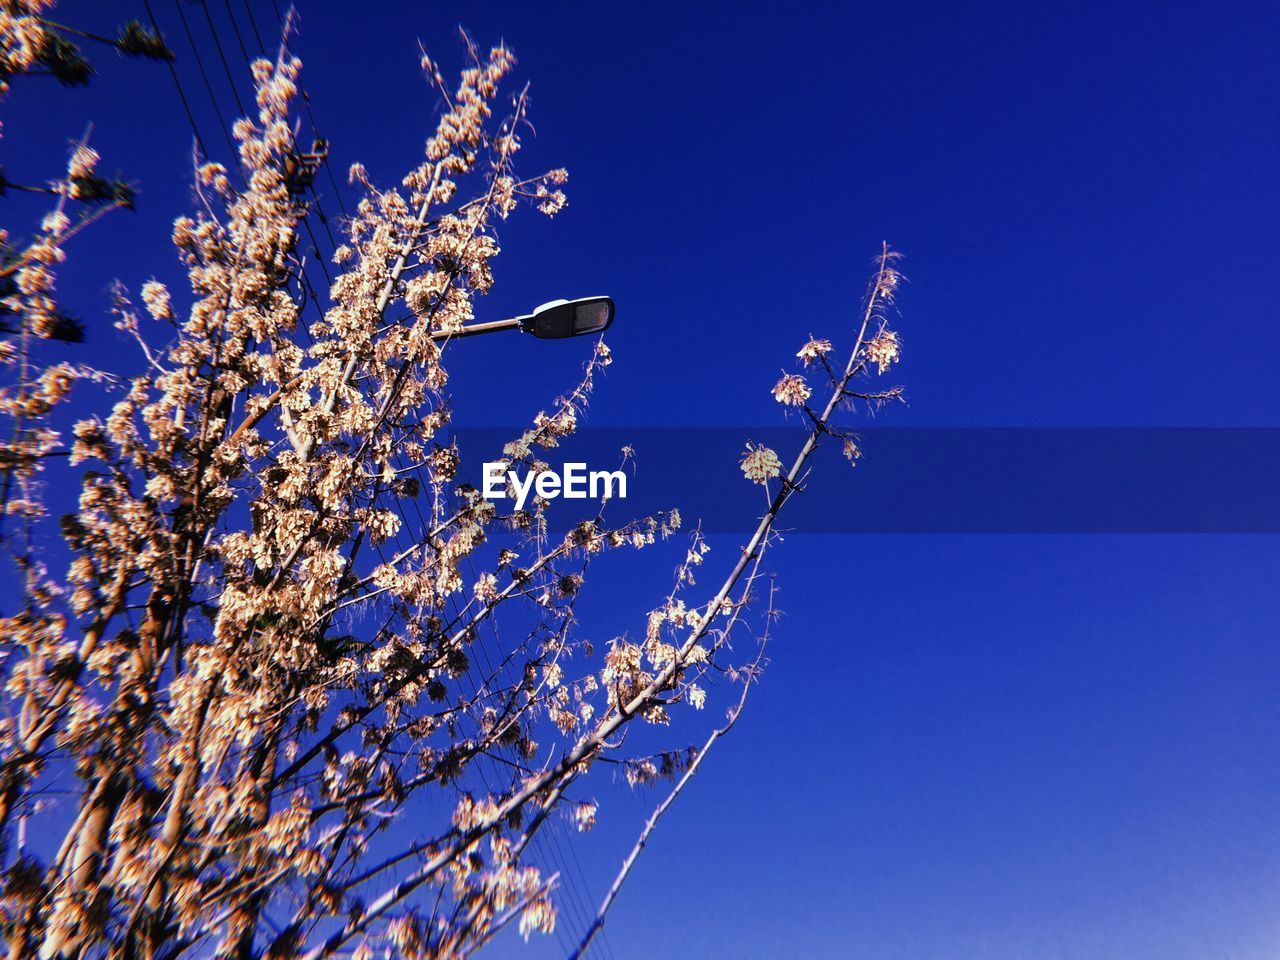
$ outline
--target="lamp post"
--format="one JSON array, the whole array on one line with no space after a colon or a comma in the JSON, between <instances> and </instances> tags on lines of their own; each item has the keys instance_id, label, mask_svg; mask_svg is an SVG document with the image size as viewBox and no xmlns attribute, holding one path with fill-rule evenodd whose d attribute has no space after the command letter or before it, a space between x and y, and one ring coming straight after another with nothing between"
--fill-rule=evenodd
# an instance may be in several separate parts
<instances>
[{"instance_id":1,"label":"lamp post","mask_svg":"<svg viewBox=\"0 0 1280 960\"><path fill-rule=\"evenodd\" d=\"M556 300L540 305L528 315L497 321L473 324L454 332L437 331L432 334L433 340L454 339L516 329L541 339L558 339L602 333L612 324L615 312L614 301L605 295L571 300Z\"/></svg>"}]
</instances>

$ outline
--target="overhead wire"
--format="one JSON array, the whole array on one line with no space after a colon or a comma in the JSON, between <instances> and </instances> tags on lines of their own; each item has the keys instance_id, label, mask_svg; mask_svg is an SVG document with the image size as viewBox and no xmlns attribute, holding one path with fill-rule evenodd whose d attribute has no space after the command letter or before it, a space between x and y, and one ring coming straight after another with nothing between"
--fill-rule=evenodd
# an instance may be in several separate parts
<instances>
[{"instance_id":1,"label":"overhead wire","mask_svg":"<svg viewBox=\"0 0 1280 960\"><path fill-rule=\"evenodd\" d=\"M211 102L220 129L224 137L232 158L236 158L238 153L231 139L228 127L223 116L218 99L215 95L192 31L181 4L181 0L174 0L174 6L179 16L185 34L192 49L197 70Z\"/></svg>"},{"instance_id":2,"label":"overhead wire","mask_svg":"<svg viewBox=\"0 0 1280 960\"><path fill-rule=\"evenodd\" d=\"M541 834L534 834L532 838L535 847L543 860L553 865L566 890L565 902L573 916L573 922L577 924L585 922L582 913L581 900L577 893L573 877L569 872L563 859L550 849ZM488 763L490 771L499 782L507 779L499 768L496 760L483 750L477 758L476 771L488 795L497 794L485 770L484 761ZM484 662L483 671L491 679L498 676L501 670L495 669L482 633L476 632L472 646L477 649ZM468 671L465 675L472 687L471 698L474 704L479 705L481 688L478 680ZM567 951L572 950L572 943L567 940L558 923L552 932L561 947ZM455 617L461 617L464 611L460 598L455 594L450 599L455 609ZM471 564L473 579L475 574L474 568ZM506 662L505 667L510 668L510 663Z\"/></svg>"},{"instance_id":3,"label":"overhead wire","mask_svg":"<svg viewBox=\"0 0 1280 960\"><path fill-rule=\"evenodd\" d=\"M556 868L566 893L564 902L574 923L585 929L593 915L587 905L587 898L583 891L588 885L575 844L566 837L565 841L572 856L572 869L558 833L565 827L562 819L548 817L546 834L534 835L534 844L542 859ZM226 130L222 112L195 42L195 38L179 5L178 11L195 56L197 65L220 125ZM213 40L237 105L243 114L243 108L218 31L205 0L201 0ZM508 674L503 682L510 681L511 658L497 660L503 667L494 667L496 654L492 655L483 633L477 635L480 655L490 676L495 677L501 672ZM319 219L332 248L337 245L320 197L311 182L309 188L314 202L307 205L307 214L314 213ZM324 309L312 283L306 278L307 264L304 259L299 279L304 309L308 300L322 318ZM305 214L302 220L318 264L327 284L332 285L332 278L324 262L327 258ZM242 56L248 66L249 54L230 1L226 0L227 16ZM411 528L399 494L393 491L396 503L395 511L402 524L394 537L398 546L405 547L403 538ZM301 90L301 97L318 147L328 143L321 134L307 91ZM327 157L322 157L318 165L324 166L336 199L346 217L346 206ZM265 46L249 0L243 0L251 31L265 55ZM198 142L203 151L203 142L175 70L174 78ZM602 930L593 944L604 956L613 957L613 949ZM415 540L420 540L430 528L416 500L409 497L417 516L421 533ZM496 759L486 754L485 758L494 777L503 778ZM492 789L482 764L476 769L488 789ZM573 945L565 942L562 929L557 928L557 938L563 948L568 949ZM496 624L490 623L494 641L502 649ZM380 560L385 564L386 558L380 544L374 547ZM473 696L478 703L479 688L472 676ZM422 484L422 466L418 464L413 469ZM273 6L284 27L284 21L278 6L273 0ZM299 325L310 340L306 322Z\"/></svg>"},{"instance_id":4,"label":"overhead wire","mask_svg":"<svg viewBox=\"0 0 1280 960\"><path fill-rule=\"evenodd\" d=\"M243 117L247 113L242 102L219 36L210 13L207 0L198 0L208 23L218 56L221 62L239 114Z\"/></svg>"},{"instance_id":5,"label":"overhead wire","mask_svg":"<svg viewBox=\"0 0 1280 960\"><path fill-rule=\"evenodd\" d=\"M260 52L265 55L266 49L261 34L258 29L256 19L254 16L250 0L243 0L244 6L248 15L251 27L258 43ZM283 25L284 19L281 15L280 17L278 8L276 8L277 18Z\"/></svg>"},{"instance_id":6,"label":"overhead wire","mask_svg":"<svg viewBox=\"0 0 1280 960\"><path fill-rule=\"evenodd\" d=\"M207 158L208 151L201 136L189 101L186 95L174 63L173 57L165 60L175 86L184 111L192 130L199 152ZM151 6L149 0L143 0L144 6L156 35L159 36L161 32L159 23Z\"/></svg>"},{"instance_id":7,"label":"overhead wire","mask_svg":"<svg viewBox=\"0 0 1280 960\"><path fill-rule=\"evenodd\" d=\"M251 61L242 35L231 7L231 0L224 0L229 20L238 45L243 58L247 64Z\"/></svg>"}]
</instances>

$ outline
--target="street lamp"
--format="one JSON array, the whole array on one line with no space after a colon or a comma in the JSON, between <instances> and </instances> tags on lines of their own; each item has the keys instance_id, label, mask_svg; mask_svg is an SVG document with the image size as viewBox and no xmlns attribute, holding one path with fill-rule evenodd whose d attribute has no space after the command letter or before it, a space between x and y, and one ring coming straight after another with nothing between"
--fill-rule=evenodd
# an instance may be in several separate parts
<instances>
[{"instance_id":1,"label":"street lamp","mask_svg":"<svg viewBox=\"0 0 1280 960\"><path fill-rule=\"evenodd\" d=\"M601 333L608 329L614 319L615 305L611 297L599 296L571 300L554 300L535 308L531 314L504 320L470 325L452 333L437 331L431 335L434 340L454 339L513 329L517 329L541 339L559 339Z\"/></svg>"}]
</instances>

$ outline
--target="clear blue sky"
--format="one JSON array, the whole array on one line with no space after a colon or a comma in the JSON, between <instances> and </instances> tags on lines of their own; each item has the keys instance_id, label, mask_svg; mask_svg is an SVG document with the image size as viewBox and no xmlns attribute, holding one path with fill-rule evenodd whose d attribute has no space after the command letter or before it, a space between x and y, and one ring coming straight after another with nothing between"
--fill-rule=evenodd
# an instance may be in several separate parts
<instances>
[{"instance_id":1,"label":"clear blue sky","mask_svg":"<svg viewBox=\"0 0 1280 960\"><path fill-rule=\"evenodd\" d=\"M533 86L535 127L526 167L569 166L570 208L552 224L527 215L504 229L491 317L508 316L552 297L608 292L619 302L614 364L592 408L594 424L753 426L778 422L768 389L807 335L842 336L882 239L906 253L901 379L912 401L880 422L921 426L1280 426L1280 230L1280 9L1274 4L484 4L302 1L304 82L340 169L358 158L385 184L414 162L435 102L416 73L416 37L448 65L461 61L453 27L465 23L483 46L505 37ZM613 957L746 958L1253 960L1280 951L1280 655L1280 541L1266 536L915 536L793 536L772 555L786 612L769 671L742 722L661 829L607 927ZM134 357L103 316L108 281L175 276L166 225L189 205L184 166L192 137L165 68L99 57L102 76L87 94L21 81L4 110L3 163L12 176L51 169L88 119L106 163L141 181L140 209L76 243L63 299L90 322L86 360L118 368ZM506 423L531 413L577 372L582 346L493 337L458 350L454 381L471 423ZM625 800L580 850L593 904L652 794ZM618 630L621 610L655 604L670 562L626 569L584 611ZM224 152L172 0L153 1L214 154ZM59 4L64 20L100 27L141 11L141 2ZM185 5L224 111L231 99L198 5ZM225 43L234 44L223 3L209 2ZM553 941L511 956L557 956ZM272 17L269 0L251 0L263 27Z\"/></svg>"}]
</instances>

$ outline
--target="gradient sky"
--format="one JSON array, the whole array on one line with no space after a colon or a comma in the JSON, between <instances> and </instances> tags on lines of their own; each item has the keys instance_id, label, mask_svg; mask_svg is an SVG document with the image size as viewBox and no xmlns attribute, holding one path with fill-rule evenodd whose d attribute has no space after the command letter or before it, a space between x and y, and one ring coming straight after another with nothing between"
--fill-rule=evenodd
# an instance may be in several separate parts
<instances>
[{"instance_id":1,"label":"gradient sky","mask_svg":"<svg viewBox=\"0 0 1280 960\"><path fill-rule=\"evenodd\" d=\"M905 253L900 379L911 399L877 423L920 426L1280 426L1280 230L1280 6L1257 4L475 4L301 1L303 81L339 169L358 158L385 184L415 161L436 103L416 72L416 38L448 66L460 64L459 23L484 46L505 38L532 84L534 125L524 168L568 166L570 207L552 223L523 215L504 228L495 289L479 318L507 317L553 297L611 293L620 312L608 339L618 357L592 407L593 424L751 426L779 422L768 388L810 333L837 340L846 333L882 239ZM1271 536L800 536L790 537L772 555L785 611L768 674L744 717L661 828L609 922L605 958L747 958L1251 960L1280 952L1279 541ZM108 282L176 277L167 224L190 205L185 173L192 135L165 68L98 55L101 76L87 93L21 80L4 108L3 164L13 174L54 169L88 119L106 166L141 182L139 209L74 242L63 301L89 322L85 361L126 370L135 356L103 316ZM531 414L574 377L586 348L497 337L457 346L454 387L469 423L509 423ZM622 630L659 599L671 557L656 565L624 564L603 593L586 597L584 619ZM580 848L587 900L597 901L655 793L624 799ZM212 153L226 153L172 0L152 0ZM59 18L93 28L142 13L140 1L59 3ZM199 5L183 3L226 117L232 97ZM525 950L504 942L499 956L561 956L554 938ZM223 2L208 4L225 44L234 44ZM251 0L263 28L272 21L270 0ZM735 540L720 538L714 558L731 559ZM239 50L227 49L243 95Z\"/></svg>"}]
</instances>

